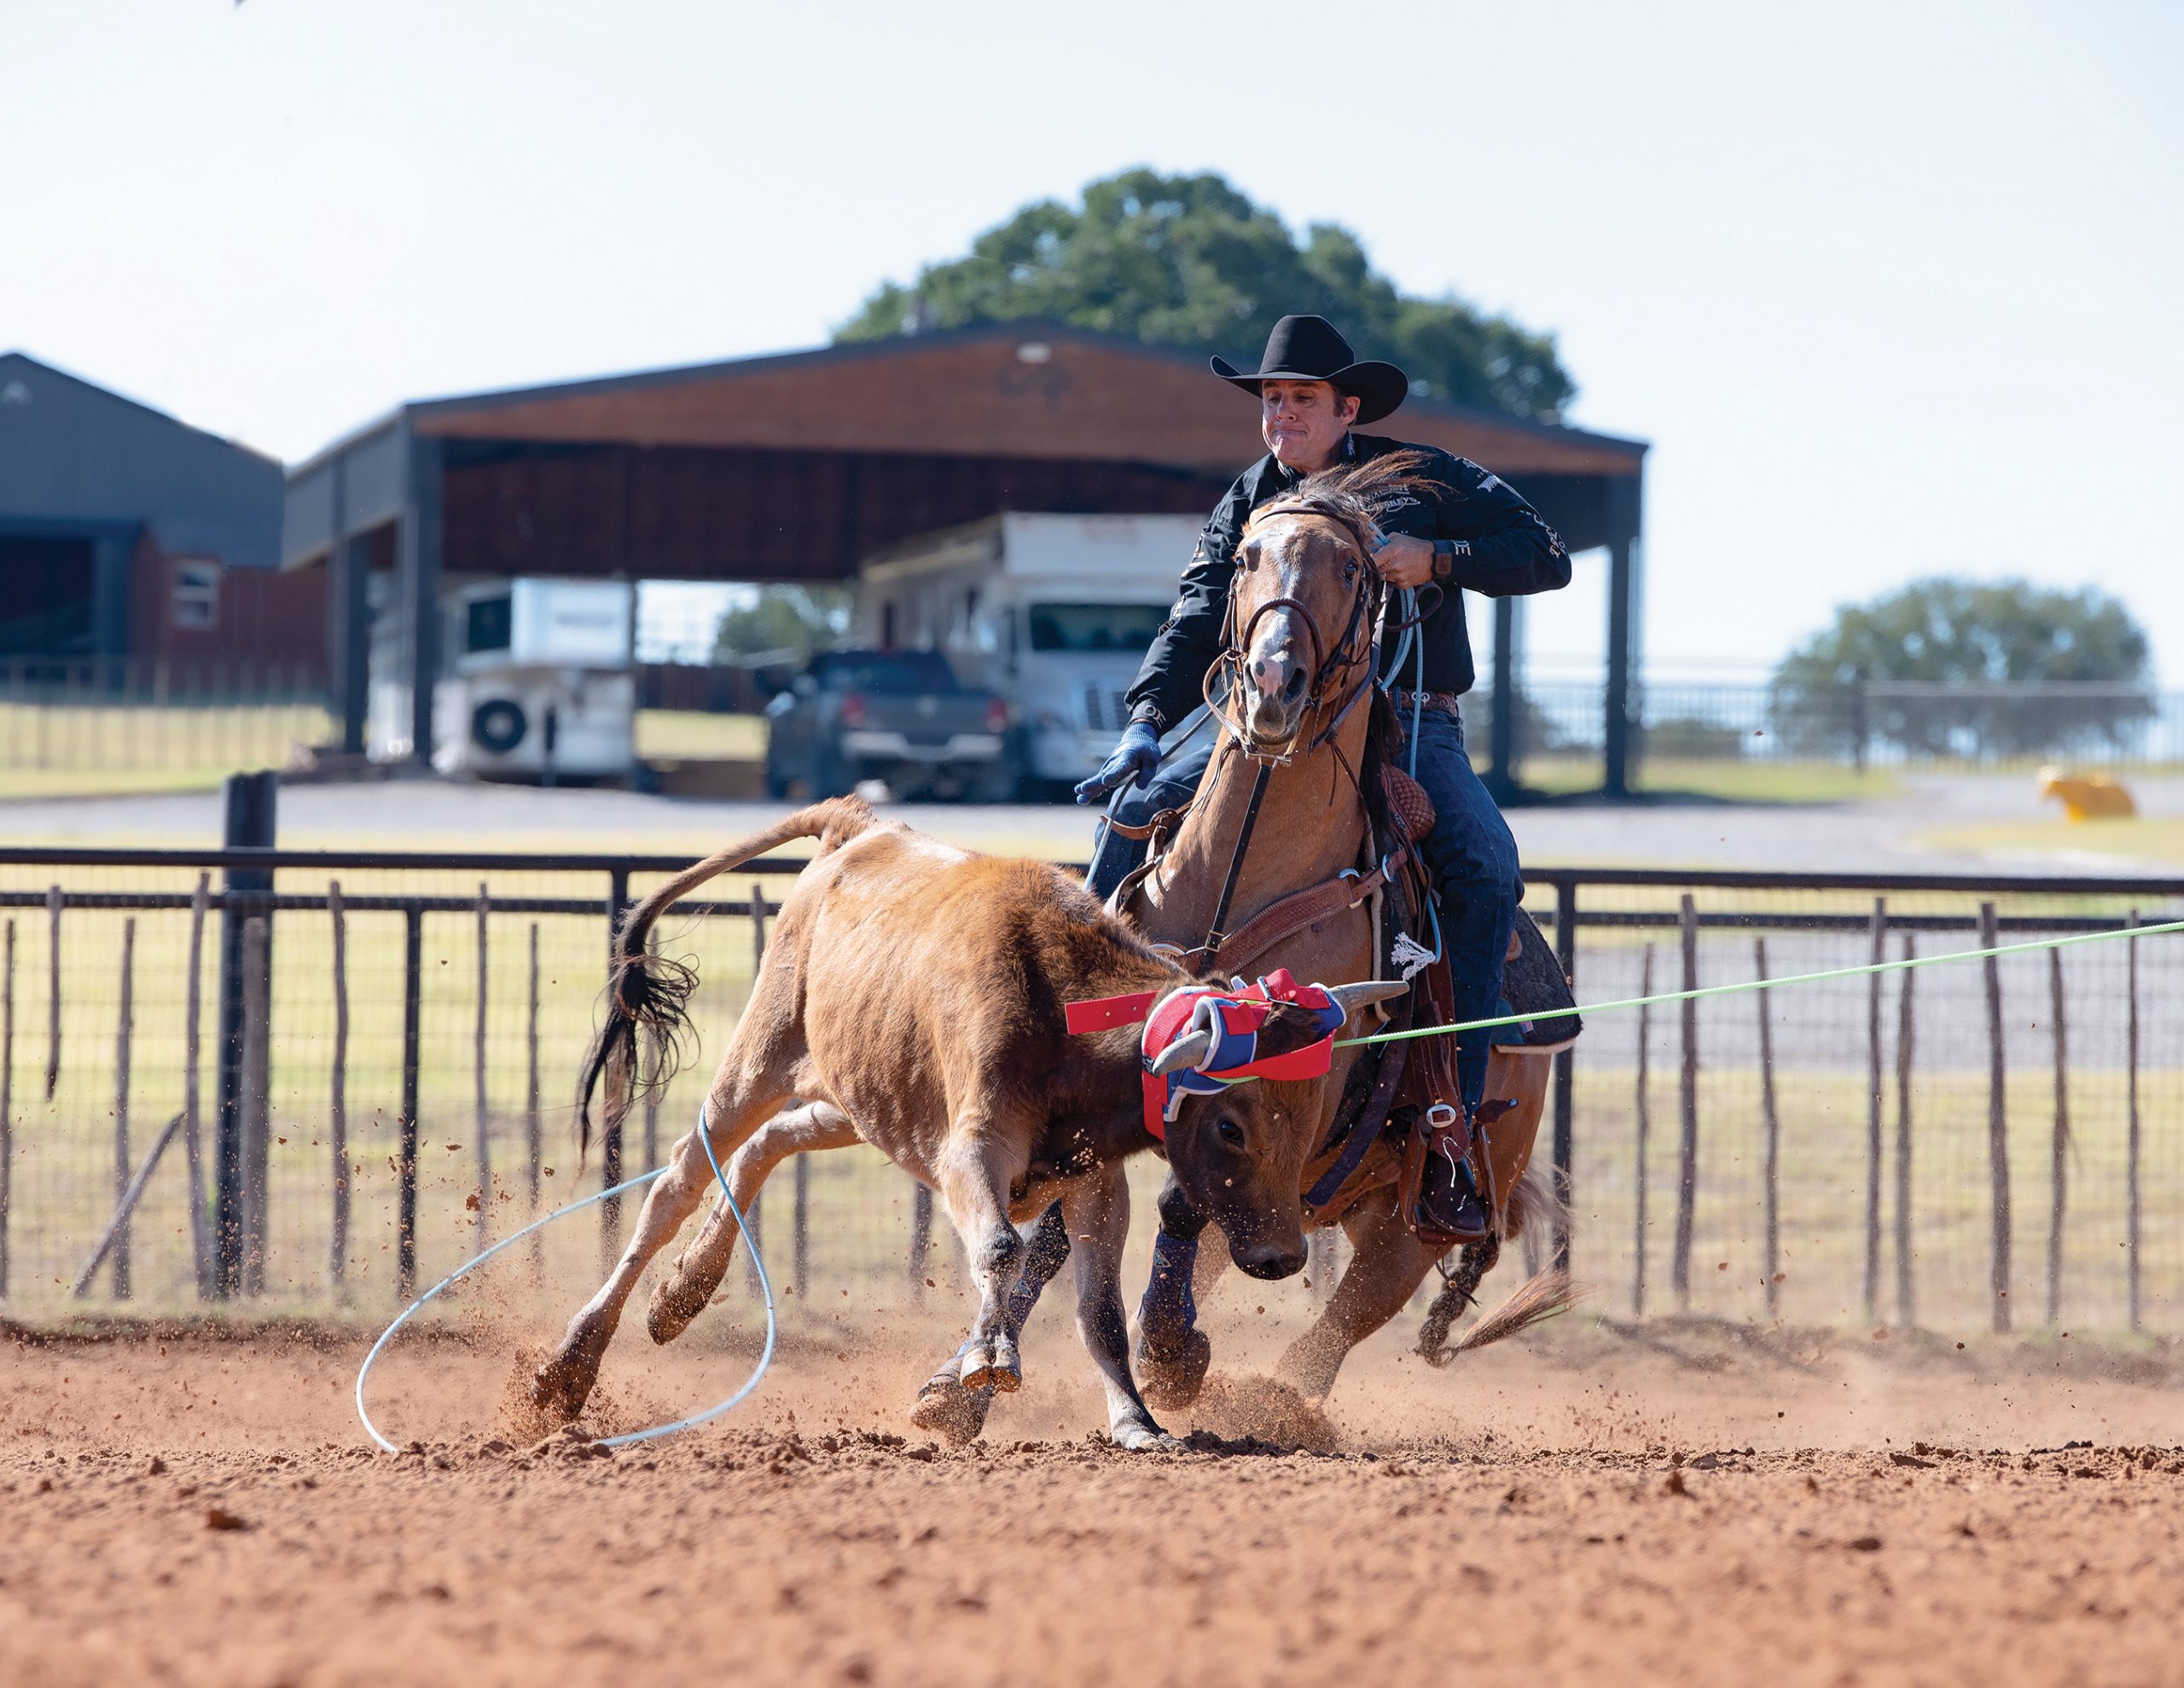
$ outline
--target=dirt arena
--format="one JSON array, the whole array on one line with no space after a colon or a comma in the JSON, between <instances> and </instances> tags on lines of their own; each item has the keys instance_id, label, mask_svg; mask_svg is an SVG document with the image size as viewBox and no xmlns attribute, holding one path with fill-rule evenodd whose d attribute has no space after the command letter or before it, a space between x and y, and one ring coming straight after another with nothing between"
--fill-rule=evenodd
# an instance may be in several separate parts
<instances>
[{"instance_id":1,"label":"dirt arena","mask_svg":"<svg viewBox=\"0 0 2184 1688\"><path fill-rule=\"evenodd\" d=\"M351 1412L356 1331L104 1326L64 1336L12 1329L0 1355L0 1672L9 1682L1332 1682L1362 1667L1376 1680L2142 1682L2176 1679L2184 1471L2175 1411L2184 1365L2165 1349L1811 1335L1669 1324L1623 1334L1579 1314L1446 1372L1426 1372L1390 1335L1357 1357L1323 1420L1241 1384L1215 1391L1184 1454L1124 1455L1105 1446L1089 1370L1062 1320L1031 1331L1025 1390L997 1407L983 1443L953 1452L904 1433L902 1407L947 1339L938 1312L881 1322L803 1319L756 1401L714 1427L618 1453L522 1430L498 1406L520 1332L494 1324L406 1343L374 1378L373 1411L409 1453L373 1452ZM634 1324L607 1364L595 1428L606 1431L717 1399L748 1369L750 1334L729 1325L693 1350L650 1351ZM1263 1365L1274 1344L1246 1307L1214 1329L1234 1360Z\"/></svg>"}]
</instances>

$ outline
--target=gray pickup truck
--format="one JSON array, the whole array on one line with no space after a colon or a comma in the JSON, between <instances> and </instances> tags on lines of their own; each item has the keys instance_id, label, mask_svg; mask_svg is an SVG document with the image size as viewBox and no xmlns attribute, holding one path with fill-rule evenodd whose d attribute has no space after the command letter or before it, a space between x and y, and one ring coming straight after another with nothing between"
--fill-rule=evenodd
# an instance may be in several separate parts
<instances>
[{"instance_id":1,"label":"gray pickup truck","mask_svg":"<svg viewBox=\"0 0 2184 1688\"><path fill-rule=\"evenodd\" d=\"M1016 786L1008 705L993 693L961 687L942 654L932 652L842 650L819 653L768 706L767 789L776 798L802 796L815 798L846 794L868 780L881 780L897 797L941 797L996 802L1009 800Z\"/></svg>"}]
</instances>

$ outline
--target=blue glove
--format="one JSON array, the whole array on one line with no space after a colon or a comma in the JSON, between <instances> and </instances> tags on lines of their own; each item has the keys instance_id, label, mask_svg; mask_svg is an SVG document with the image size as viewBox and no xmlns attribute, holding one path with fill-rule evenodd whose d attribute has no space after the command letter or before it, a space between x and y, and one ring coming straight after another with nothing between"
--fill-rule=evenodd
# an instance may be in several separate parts
<instances>
[{"instance_id":1,"label":"blue glove","mask_svg":"<svg viewBox=\"0 0 2184 1688\"><path fill-rule=\"evenodd\" d=\"M1148 782L1161 759L1158 736L1148 722L1134 719L1124 728L1114 751L1095 774L1075 788L1076 801L1081 804L1091 804L1127 784L1141 789Z\"/></svg>"}]
</instances>

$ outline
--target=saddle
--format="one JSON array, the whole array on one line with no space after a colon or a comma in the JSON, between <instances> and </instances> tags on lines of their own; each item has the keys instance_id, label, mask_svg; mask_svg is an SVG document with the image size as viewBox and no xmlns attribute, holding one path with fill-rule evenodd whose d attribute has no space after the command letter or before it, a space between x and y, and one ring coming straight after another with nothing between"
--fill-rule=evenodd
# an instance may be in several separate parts
<instances>
[{"instance_id":1,"label":"saddle","mask_svg":"<svg viewBox=\"0 0 2184 1688\"><path fill-rule=\"evenodd\" d=\"M1489 1134L1493 1124L1517 1105L1513 1099L1488 1099L1467 1119L1456 1076L1455 1038L1446 1034L1377 1045L1354 1066L1328 1141L1336 1152L1306 1199L1320 1209L1336 1203L1369 1157L1383 1163L1356 1186L1356 1194L1394 1176L1398 1211L1419 1240L1438 1249L1484 1239L1487 1230L1451 1226L1446 1197L1467 1166L1487 1215L1498 1210ZM1377 764L1378 803L1370 804L1380 861L1397 865L1380 902L1377 944L1384 976L1411 975L1414 989L1405 1001L1404 1030L1454 1025L1453 985L1444 943L1428 950L1411 933L1432 929L1432 885L1414 850L1437 818L1429 796L1416 781L1385 758ZM1575 1006L1568 982L1536 923L1519 908L1505 959L1502 1012L1529 1017L1493 1034L1493 1041L1548 1051L1565 1047L1582 1027Z\"/></svg>"}]
</instances>

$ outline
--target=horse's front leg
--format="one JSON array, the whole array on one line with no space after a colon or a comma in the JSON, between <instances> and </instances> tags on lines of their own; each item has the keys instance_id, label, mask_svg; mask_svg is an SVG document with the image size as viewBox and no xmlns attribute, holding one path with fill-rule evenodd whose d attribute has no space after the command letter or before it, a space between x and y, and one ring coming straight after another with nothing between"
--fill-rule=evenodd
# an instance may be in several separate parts
<instances>
[{"instance_id":1,"label":"horse's front leg","mask_svg":"<svg viewBox=\"0 0 2184 1688\"><path fill-rule=\"evenodd\" d=\"M1364 1196L1340 1221L1355 1251L1330 1298L1311 1325L1287 1349L1276 1368L1276 1377L1310 1400L1326 1398L1349 1351L1402 1311L1443 1251L1420 1243L1396 1212L1392 1186Z\"/></svg>"},{"instance_id":2,"label":"horse's front leg","mask_svg":"<svg viewBox=\"0 0 2184 1688\"><path fill-rule=\"evenodd\" d=\"M1200 1252L1199 1243L1209 1221L1192 1206L1171 1174L1156 1202L1160 1222L1155 1238L1151 1276L1140 1307L1135 1365L1145 1399L1162 1410L1187 1407L1196 1399L1211 1362L1211 1342L1197 1326L1197 1296L1217 1279L1228 1256L1225 1250Z\"/></svg>"}]
</instances>

